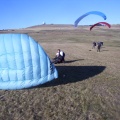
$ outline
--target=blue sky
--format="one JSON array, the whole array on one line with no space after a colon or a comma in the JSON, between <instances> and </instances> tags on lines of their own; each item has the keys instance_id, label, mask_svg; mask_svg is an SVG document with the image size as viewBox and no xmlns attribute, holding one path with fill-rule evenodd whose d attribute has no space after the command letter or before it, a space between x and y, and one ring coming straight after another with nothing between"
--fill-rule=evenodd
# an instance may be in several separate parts
<instances>
[{"instance_id":1,"label":"blue sky","mask_svg":"<svg viewBox=\"0 0 120 120\"><path fill-rule=\"evenodd\" d=\"M107 17L107 20L105 20L101 17L96 15L90 15L86 17L80 21L79 25L85 25L94 24L98 22L103 22L103 21L107 22L111 24L120 24L120 13L119 15L120 9L120 0L0 0L0 9L1 13L0 20L0 29L15 29L30 27L28 26L40 25L44 22L47 24L74 24L75 20L80 16L90 11L100 11L104 13Z\"/></svg>"}]
</instances>

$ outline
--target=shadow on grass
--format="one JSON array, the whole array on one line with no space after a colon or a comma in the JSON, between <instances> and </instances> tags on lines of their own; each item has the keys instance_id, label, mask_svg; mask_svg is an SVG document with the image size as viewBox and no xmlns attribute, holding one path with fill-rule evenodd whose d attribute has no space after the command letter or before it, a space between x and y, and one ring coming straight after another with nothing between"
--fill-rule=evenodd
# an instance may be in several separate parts
<instances>
[{"instance_id":1,"label":"shadow on grass","mask_svg":"<svg viewBox=\"0 0 120 120\"><path fill-rule=\"evenodd\" d=\"M79 59L75 60L65 61L65 63L70 63L82 60L85 60L83 59Z\"/></svg>"},{"instance_id":2,"label":"shadow on grass","mask_svg":"<svg viewBox=\"0 0 120 120\"><path fill-rule=\"evenodd\" d=\"M51 81L37 87L47 87L61 85L69 83L74 83L80 81L85 80L91 77L93 77L99 74L104 71L106 67L104 66L56 66L56 67L58 71L59 78Z\"/></svg>"},{"instance_id":3,"label":"shadow on grass","mask_svg":"<svg viewBox=\"0 0 120 120\"><path fill-rule=\"evenodd\" d=\"M100 50L103 51L110 51L108 50Z\"/></svg>"}]
</instances>

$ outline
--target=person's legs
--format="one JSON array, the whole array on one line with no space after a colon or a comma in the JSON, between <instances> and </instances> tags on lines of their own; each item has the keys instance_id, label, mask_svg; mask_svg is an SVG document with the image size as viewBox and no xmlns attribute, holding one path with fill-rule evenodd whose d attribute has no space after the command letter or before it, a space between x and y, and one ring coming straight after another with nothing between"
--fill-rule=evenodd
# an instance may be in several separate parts
<instances>
[{"instance_id":1,"label":"person's legs","mask_svg":"<svg viewBox=\"0 0 120 120\"><path fill-rule=\"evenodd\" d=\"M100 47L99 45L98 52L100 52Z\"/></svg>"},{"instance_id":2,"label":"person's legs","mask_svg":"<svg viewBox=\"0 0 120 120\"><path fill-rule=\"evenodd\" d=\"M65 58L63 56L62 62L65 63Z\"/></svg>"},{"instance_id":3,"label":"person's legs","mask_svg":"<svg viewBox=\"0 0 120 120\"><path fill-rule=\"evenodd\" d=\"M101 52L100 51L101 46L99 44L97 47L97 52Z\"/></svg>"},{"instance_id":4,"label":"person's legs","mask_svg":"<svg viewBox=\"0 0 120 120\"><path fill-rule=\"evenodd\" d=\"M52 63L53 63L57 64L58 60L58 57L54 57L56 58L53 58Z\"/></svg>"}]
</instances>

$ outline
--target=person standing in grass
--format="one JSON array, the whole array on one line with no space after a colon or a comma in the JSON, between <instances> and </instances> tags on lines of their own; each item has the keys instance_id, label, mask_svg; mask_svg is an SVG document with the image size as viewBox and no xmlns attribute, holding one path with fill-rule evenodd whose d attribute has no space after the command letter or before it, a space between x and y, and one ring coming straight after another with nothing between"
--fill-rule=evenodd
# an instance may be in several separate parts
<instances>
[{"instance_id":1,"label":"person standing in grass","mask_svg":"<svg viewBox=\"0 0 120 120\"><path fill-rule=\"evenodd\" d=\"M101 42L98 42L97 45L97 52L100 52L101 48L101 44L102 46Z\"/></svg>"},{"instance_id":2,"label":"person standing in grass","mask_svg":"<svg viewBox=\"0 0 120 120\"><path fill-rule=\"evenodd\" d=\"M93 49L94 49L96 45L96 42L93 42L92 50Z\"/></svg>"}]
</instances>

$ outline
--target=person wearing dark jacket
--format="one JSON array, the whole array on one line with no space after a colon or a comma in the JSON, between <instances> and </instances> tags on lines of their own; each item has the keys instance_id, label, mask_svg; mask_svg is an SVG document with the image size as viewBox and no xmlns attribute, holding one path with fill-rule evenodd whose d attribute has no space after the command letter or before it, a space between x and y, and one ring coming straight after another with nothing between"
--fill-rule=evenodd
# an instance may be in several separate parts
<instances>
[{"instance_id":1,"label":"person wearing dark jacket","mask_svg":"<svg viewBox=\"0 0 120 120\"><path fill-rule=\"evenodd\" d=\"M92 50L94 47L95 49L96 43L97 42L93 42Z\"/></svg>"},{"instance_id":2,"label":"person wearing dark jacket","mask_svg":"<svg viewBox=\"0 0 120 120\"><path fill-rule=\"evenodd\" d=\"M54 64L65 62L65 54L62 50L58 49L58 50L54 59L53 58L53 63L56 63Z\"/></svg>"},{"instance_id":3,"label":"person wearing dark jacket","mask_svg":"<svg viewBox=\"0 0 120 120\"><path fill-rule=\"evenodd\" d=\"M100 43L102 42L98 42L97 45L97 52L100 52L102 44Z\"/></svg>"}]
</instances>

